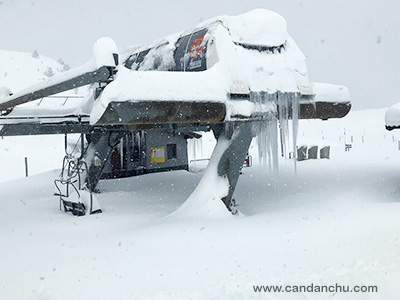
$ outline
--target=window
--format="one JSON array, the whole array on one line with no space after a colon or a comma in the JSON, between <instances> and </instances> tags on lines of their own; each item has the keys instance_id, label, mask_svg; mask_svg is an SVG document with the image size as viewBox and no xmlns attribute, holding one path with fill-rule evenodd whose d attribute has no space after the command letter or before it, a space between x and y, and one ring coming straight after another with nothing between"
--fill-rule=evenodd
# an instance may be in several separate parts
<instances>
[{"instance_id":1,"label":"window","mask_svg":"<svg viewBox=\"0 0 400 300\"><path fill-rule=\"evenodd\" d=\"M167 158L168 160L171 159L177 158L177 145L175 144L168 144L167 147Z\"/></svg>"}]
</instances>

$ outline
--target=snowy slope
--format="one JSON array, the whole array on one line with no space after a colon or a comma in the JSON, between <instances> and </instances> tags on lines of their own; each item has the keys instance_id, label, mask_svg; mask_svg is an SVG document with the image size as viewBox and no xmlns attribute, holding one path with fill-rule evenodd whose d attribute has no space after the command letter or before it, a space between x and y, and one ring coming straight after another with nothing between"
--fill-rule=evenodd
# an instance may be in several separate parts
<instances>
[{"instance_id":1,"label":"snowy slope","mask_svg":"<svg viewBox=\"0 0 400 300\"><path fill-rule=\"evenodd\" d=\"M50 58L41 55L37 53L29 53L0 50L0 86L4 86L9 88L14 93L31 85L49 78L68 69L68 66L62 64Z\"/></svg>"},{"instance_id":2,"label":"snowy slope","mask_svg":"<svg viewBox=\"0 0 400 300\"><path fill-rule=\"evenodd\" d=\"M0 181L4 181L11 180L25 176L24 165L24 158L27 157L29 165L29 173L34 174L58 167L63 156L63 138L61 137L30 137L10 138L4 137L0 139L0 160L1 164L0 171ZM0 50L0 87L7 87L14 93L46 79L54 75L65 71L69 67L50 58L41 55L37 53L29 53ZM30 156L35 153L35 160L31 161Z\"/></svg>"},{"instance_id":3,"label":"snowy slope","mask_svg":"<svg viewBox=\"0 0 400 300\"><path fill-rule=\"evenodd\" d=\"M25 91L34 85L48 84L55 81L57 76L69 70L69 66L61 60L57 61L47 57L40 55L36 51L32 53L14 52L10 51L0 50L0 98L8 95L10 91L15 95L22 90ZM69 115L75 113L86 113L86 101L85 97L91 92L90 85L81 87L54 95L55 97L44 98L15 107L9 116L12 117L52 116Z\"/></svg>"},{"instance_id":4,"label":"snowy slope","mask_svg":"<svg viewBox=\"0 0 400 300\"><path fill-rule=\"evenodd\" d=\"M255 143L251 149L255 166L244 169L235 194L241 215L228 218L210 214L206 217L186 218L170 216L188 197L202 176L202 172L190 173L183 171L147 175L126 179L101 181L98 199L105 213L88 217L76 218L59 211L57 198L53 196L53 180L59 172L51 171L24 179L0 183L0 299L297 299L398 299L400 270L400 153L398 146L400 135L397 131L387 132L384 128L384 109L352 112L342 120L318 121L300 121L299 144L327 144L332 147L330 160L310 160L298 162L296 178L292 161L281 159L279 177L274 177L258 166ZM323 285L378 285L378 293L255 293L252 285L308 285L312 283ZM48 137L46 143L61 146L56 152L42 144L43 139L38 137L28 141L32 148L31 161L42 161L51 153L62 152L62 138ZM13 146L20 138L0 139L0 167L11 158L10 153L27 152L21 145ZM197 158L209 157L213 139L207 134L201 150L197 147ZM1 175L10 174L24 167L16 165L14 169L0 169ZM344 143L350 143L353 135L353 149L349 152L344 152ZM60 162L42 167L42 171L58 167Z\"/></svg>"}]
</instances>

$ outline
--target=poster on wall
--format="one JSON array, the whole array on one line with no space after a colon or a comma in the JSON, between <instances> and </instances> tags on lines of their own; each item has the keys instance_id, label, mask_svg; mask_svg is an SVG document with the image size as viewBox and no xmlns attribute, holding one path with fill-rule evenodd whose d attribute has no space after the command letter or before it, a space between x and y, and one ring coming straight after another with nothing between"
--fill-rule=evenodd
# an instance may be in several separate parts
<instances>
[{"instance_id":1,"label":"poster on wall","mask_svg":"<svg viewBox=\"0 0 400 300\"><path fill-rule=\"evenodd\" d=\"M165 161L165 147L152 147L150 148L151 152L151 164L164 163Z\"/></svg>"}]
</instances>

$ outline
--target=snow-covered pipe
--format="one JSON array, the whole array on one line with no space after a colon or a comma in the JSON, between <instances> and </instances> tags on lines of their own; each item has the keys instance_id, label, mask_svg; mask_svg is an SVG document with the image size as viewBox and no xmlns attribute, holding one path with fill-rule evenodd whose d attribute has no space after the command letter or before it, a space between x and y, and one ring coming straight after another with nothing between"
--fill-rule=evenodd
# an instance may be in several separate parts
<instances>
[{"instance_id":1,"label":"snow-covered pipe","mask_svg":"<svg viewBox=\"0 0 400 300\"><path fill-rule=\"evenodd\" d=\"M93 50L93 56L88 63L85 64L80 67L72 69L67 72L54 76L45 81L39 83L8 97L0 97L0 110L5 110L10 109L18 105L56 94L79 87L97 82L108 83L112 77L115 69L118 64L118 52L115 43L109 38L101 38L94 43Z\"/></svg>"}]
</instances>

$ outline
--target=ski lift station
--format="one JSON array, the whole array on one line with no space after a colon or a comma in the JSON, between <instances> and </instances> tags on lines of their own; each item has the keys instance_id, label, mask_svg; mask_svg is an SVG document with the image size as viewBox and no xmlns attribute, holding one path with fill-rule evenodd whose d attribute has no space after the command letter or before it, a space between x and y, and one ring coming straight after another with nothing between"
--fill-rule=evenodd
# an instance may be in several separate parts
<instances>
[{"instance_id":1,"label":"ski lift station","mask_svg":"<svg viewBox=\"0 0 400 300\"><path fill-rule=\"evenodd\" d=\"M288 33L285 19L274 12L259 9L237 16L225 16L212 19L187 30L140 47L119 49L110 37L102 38L94 43L92 58L85 65L55 76L14 94L5 87L0 90L0 136L58 134L81 134L77 152L66 155L60 177L55 180L61 208L76 215L101 212L101 204L96 199L96 186L100 179L134 176L155 172L165 172L181 169L188 170L187 139L199 139L202 132L212 131L218 142L203 177L196 189L200 189L203 181L207 180L213 197L224 204L232 213L236 212L233 194L252 139L257 138L261 161L277 165L278 138L284 143L288 139L289 121L295 134L298 119L319 119L340 118L346 115L351 107L349 93L346 87L327 84L309 82L304 55ZM91 84L90 96L68 96L68 91Z\"/></svg>"}]
</instances>

